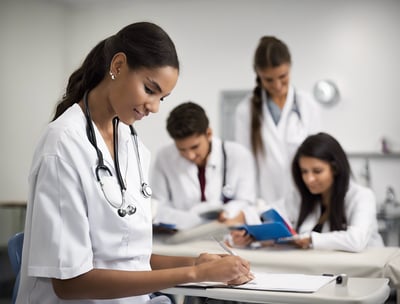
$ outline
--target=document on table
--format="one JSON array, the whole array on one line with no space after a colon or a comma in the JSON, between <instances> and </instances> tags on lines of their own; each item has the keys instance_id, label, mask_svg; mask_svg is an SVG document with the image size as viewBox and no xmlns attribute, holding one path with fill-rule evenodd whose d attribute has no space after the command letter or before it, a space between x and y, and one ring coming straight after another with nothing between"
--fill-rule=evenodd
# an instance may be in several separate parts
<instances>
[{"instance_id":1,"label":"document on table","mask_svg":"<svg viewBox=\"0 0 400 304\"><path fill-rule=\"evenodd\" d=\"M316 275L296 274L286 274L264 273L252 273L255 275L255 279L247 283L240 285L236 285L234 286L216 282L209 282L191 283L179 285L179 286L184 287L220 288L225 288L246 289L253 290L276 291L310 293L315 292L335 279L335 276Z\"/></svg>"}]
</instances>

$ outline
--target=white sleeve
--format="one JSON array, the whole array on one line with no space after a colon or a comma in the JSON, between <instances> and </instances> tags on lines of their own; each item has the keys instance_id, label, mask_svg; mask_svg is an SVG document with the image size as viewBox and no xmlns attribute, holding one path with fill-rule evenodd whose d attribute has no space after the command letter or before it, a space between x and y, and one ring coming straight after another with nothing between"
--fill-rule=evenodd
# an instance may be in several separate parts
<instances>
[{"instance_id":1,"label":"white sleeve","mask_svg":"<svg viewBox=\"0 0 400 304\"><path fill-rule=\"evenodd\" d=\"M250 151L240 145L233 143L226 142L227 149L228 167L228 172L227 180L234 180L235 185L231 185L235 188L235 200L245 202L251 205L255 205L256 201L256 175L254 163L252 155ZM230 155L234 157L229 157L229 150L231 150Z\"/></svg>"},{"instance_id":2,"label":"white sleeve","mask_svg":"<svg viewBox=\"0 0 400 304\"><path fill-rule=\"evenodd\" d=\"M176 228L180 230L183 229L187 229L192 228L206 222L197 214L200 213L196 210L181 210L173 207L168 204L167 201L160 201L156 203L158 203L157 212L153 222L156 224L162 223L167 224L174 224ZM207 204L199 204L195 206L204 206Z\"/></svg>"},{"instance_id":3,"label":"white sleeve","mask_svg":"<svg viewBox=\"0 0 400 304\"><path fill-rule=\"evenodd\" d=\"M163 171L162 162L163 164L162 153L159 153L156 158L155 161L151 176L151 182L153 193L152 198L157 200L160 201L158 202L169 201L171 194L170 196L170 191L166 174Z\"/></svg>"},{"instance_id":4,"label":"white sleeve","mask_svg":"<svg viewBox=\"0 0 400 304\"><path fill-rule=\"evenodd\" d=\"M256 208L253 212L251 206L256 207L256 178L252 154L243 146L237 143L226 141L225 146L227 161L227 177L226 175L227 182L234 190L234 199L229 201L223 206L228 218L234 217L241 211L245 212L246 222L253 222L256 214Z\"/></svg>"},{"instance_id":5,"label":"white sleeve","mask_svg":"<svg viewBox=\"0 0 400 304\"><path fill-rule=\"evenodd\" d=\"M368 189L363 189L363 191L358 191L351 199L351 200L347 206L346 214L348 219L346 231L337 231L321 233L312 232L311 236L312 238L313 247L317 249L340 250L354 252L361 252L366 248L372 235L374 227L377 226L373 224L376 220L376 204L374 195L372 191Z\"/></svg>"},{"instance_id":6,"label":"white sleeve","mask_svg":"<svg viewBox=\"0 0 400 304\"><path fill-rule=\"evenodd\" d=\"M45 156L41 163L36 176L32 176L35 180L31 203L33 211L31 229L32 238L29 245L28 272L29 276L66 279L74 277L93 269L93 255L85 199L83 195L84 191L79 180L79 176L75 169L57 156Z\"/></svg>"},{"instance_id":7,"label":"white sleeve","mask_svg":"<svg viewBox=\"0 0 400 304\"><path fill-rule=\"evenodd\" d=\"M167 175L164 171L162 166L163 162L168 161L163 159L162 154L159 154L156 159L151 178L152 178L152 185L153 193L152 198L157 202L157 206L153 222L156 223L175 224L177 229L187 229L201 224L203 220L195 210L182 210L174 207L171 199L171 191ZM195 204L196 206L201 204Z\"/></svg>"}]
</instances>

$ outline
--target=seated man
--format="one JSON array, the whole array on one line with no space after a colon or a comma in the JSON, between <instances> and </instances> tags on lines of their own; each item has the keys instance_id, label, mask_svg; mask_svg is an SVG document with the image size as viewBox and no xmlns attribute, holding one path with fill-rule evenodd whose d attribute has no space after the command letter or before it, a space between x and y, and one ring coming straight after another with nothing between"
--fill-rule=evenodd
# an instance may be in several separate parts
<instances>
[{"instance_id":1,"label":"seated man","mask_svg":"<svg viewBox=\"0 0 400 304\"><path fill-rule=\"evenodd\" d=\"M167 129L174 142L160 150L157 155L152 176L153 198L157 203L155 223L162 223L175 224L177 229L185 229L197 226L210 220L214 213L216 219L227 224L235 224L228 219L232 218L245 220L245 213L241 210L255 203L256 196L254 163L250 152L244 147L237 143L229 141L223 142L212 134L207 115L202 107L192 102L185 102L172 110L167 120Z\"/></svg>"}]
</instances>

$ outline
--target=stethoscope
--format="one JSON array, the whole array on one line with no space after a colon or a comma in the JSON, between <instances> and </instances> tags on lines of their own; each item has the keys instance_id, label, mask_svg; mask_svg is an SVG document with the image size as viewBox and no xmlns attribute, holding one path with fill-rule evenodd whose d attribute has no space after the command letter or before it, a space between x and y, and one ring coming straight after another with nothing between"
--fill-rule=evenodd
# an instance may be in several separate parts
<instances>
[{"instance_id":1,"label":"stethoscope","mask_svg":"<svg viewBox=\"0 0 400 304\"><path fill-rule=\"evenodd\" d=\"M125 208L126 202L125 193L127 189L120 170L118 156L118 127L119 121L118 117L113 118L114 164L119 186L119 192L116 188L116 184L111 171L105 164L101 150L98 148L94 128L89 109L87 96L88 92L86 91L83 97L85 108L85 115L87 122L87 135L89 140L95 149L98 157L98 163L95 170L96 178L100 185L107 202L113 207L117 209L118 216L122 217L136 213L137 208L132 204L128 204ZM144 181L138 145L137 133L131 124L129 127L133 139L140 180L140 191L144 198L150 198L152 194L152 188ZM103 170L107 174L103 175L99 171Z\"/></svg>"},{"instance_id":2,"label":"stethoscope","mask_svg":"<svg viewBox=\"0 0 400 304\"><path fill-rule=\"evenodd\" d=\"M296 91L294 91L293 101L292 110L291 108L292 113L298 114L297 115L300 121L302 121L302 117L299 106L298 104Z\"/></svg>"},{"instance_id":3,"label":"stethoscope","mask_svg":"<svg viewBox=\"0 0 400 304\"><path fill-rule=\"evenodd\" d=\"M221 194L221 198L224 204L225 203L226 203L233 199L234 195L234 192L232 187L228 184L226 180L227 172L227 156L225 147L225 143L223 140L222 145L223 165L223 178Z\"/></svg>"},{"instance_id":4,"label":"stethoscope","mask_svg":"<svg viewBox=\"0 0 400 304\"><path fill-rule=\"evenodd\" d=\"M299 120L302 121L302 116L300 110L300 109L297 98L296 90L294 90L293 97L293 105L292 103L291 113L293 113L297 115ZM265 104L267 104L268 100L268 95L266 91L264 90L262 90L262 97L264 101Z\"/></svg>"}]
</instances>

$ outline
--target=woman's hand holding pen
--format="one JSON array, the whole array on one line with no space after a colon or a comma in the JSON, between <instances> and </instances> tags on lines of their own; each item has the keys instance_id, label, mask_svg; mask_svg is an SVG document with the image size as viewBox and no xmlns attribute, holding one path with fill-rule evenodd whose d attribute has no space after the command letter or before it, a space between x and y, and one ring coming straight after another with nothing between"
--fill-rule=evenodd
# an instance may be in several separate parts
<instances>
[{"instance_id":1,"label":"woman's hand holding pen","mask_svg":"<svg viewBox=\"0 0 400 304\"><path fill-rule=\"evenodd\" d=\"M226 282L231 285L237 285L245 283L253 279L254 277L250 270L250 266L249 262L238 256L228 255L210 255L220 257L210 261L201 263L196 265L196 281L207 281L222 282Z\"/></svg>"}]
</instances>

